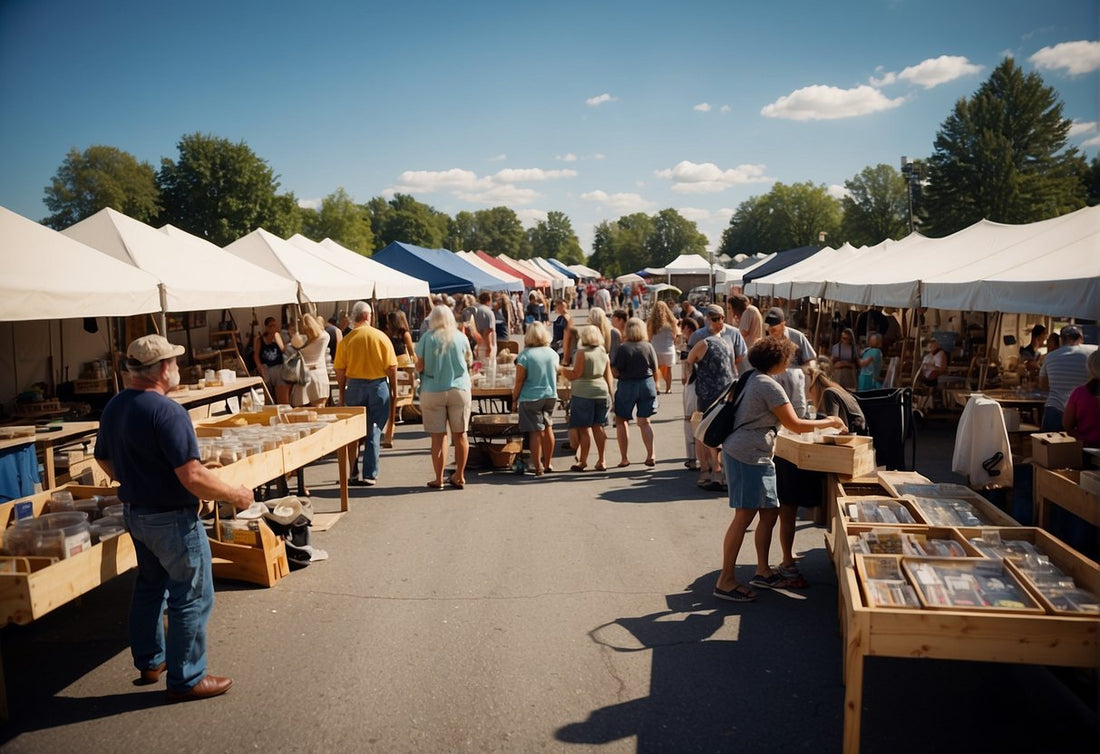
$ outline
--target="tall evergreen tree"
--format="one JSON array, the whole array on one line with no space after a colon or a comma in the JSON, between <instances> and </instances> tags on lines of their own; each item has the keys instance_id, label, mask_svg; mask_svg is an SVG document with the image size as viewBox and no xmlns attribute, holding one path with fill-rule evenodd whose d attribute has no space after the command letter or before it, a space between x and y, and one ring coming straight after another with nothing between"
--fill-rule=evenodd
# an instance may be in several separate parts
<instances>
[{"instance_id":1,"label":"tall evergreen tree","mask_svg":"<svg viewBox=\"0 0 1100 754\"><path fill-rule=\"evenodd\" d=\"M1065 146L1071 121L1063 117L1061 100L1036 72L1025 75L1011 58L1005 59L970 99L961 99L941 127L934 142L934 152L928 162L928 183L924 191L925 233L937 236L950 234L983 219L1005 223L1028 223L1060 215L1084 205L1084 160L1075 148Z\"/></svg>"}]
</instances>

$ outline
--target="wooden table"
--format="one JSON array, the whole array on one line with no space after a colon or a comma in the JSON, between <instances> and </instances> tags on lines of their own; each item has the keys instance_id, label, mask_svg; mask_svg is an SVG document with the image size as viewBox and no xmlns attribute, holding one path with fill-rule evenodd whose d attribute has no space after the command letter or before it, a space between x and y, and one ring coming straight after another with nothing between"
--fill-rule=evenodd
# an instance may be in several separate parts
<instances>
[{"instance_id":1,"label":"wooden table","mask_svg":"<svg viewBox=\"0 0 1100 754\"><path fill-rule=\"evenodd\" d=\"M513 409L512 398L513 386L486 388L476 387L471 390L471 399L477 402L477 413L511 413Z\"/></svg>"},{"instance_id":2,"label":"wooden table","mask_svg":"<svg viewBox=\"0 0 1100 754\"><path fill-rule=\"evenodd\" d=\"M1096 617L1068 617L1057 615L1023 615L955 610L916 610L870 607L864 602L844 527L838 527L827 538L828 548L833 554L838 572L838 595L841 630L844 638L843 666L845 693L843 751L850 754L859 753L864 662L869 656L963 660L1094 668L1096 663L1100 622ZM1094 573L1097 565L1083 558Z\"/></svg>"},{"instance_id":3,"label":"wooden table","mask_svg":"<svg viewBox=\"0 0 1100 754\"><path fill-rule=\"evenodd\" d=\"M1100 497L1087 491L1080 486L1080 472L1072 469L1052 470L1033 463L1033 484L1034 518L1036 525L1048 530L1051 506L1057 506L1083 519L1094 526L1100 526Z\"/></svg>"},{"instance_id":4,"label":"wooden table","mask_svg":"<svg viewBox=\"0 0 1100 754\"><path fill-rule=\"evenodd\" d=\"M168 397L187 408L193 419L202 419L210 416L209 406L214 403L241 396L255 388L262 392L263 381L261 377L238 378L233 384L189 390L177 390L169 393Z\"/></svg>"},{"instance_id":5,"label":"wooden table","mask_svg":"<svg viewBox=\"0 0 1100 754\"><path fill-rule=\"evenodd\" d=\"M1035 424L1041 424L1043 408L1047 399L1047 393L1040 391L1022 391L1018 393L1014 390L1002 389L980 391L983 395L995 401L1005 408L1016 408L1022 411L1031 412L1034 416Z\"/></svg>"},{"instance_id":6,"label":"wooden table","mask_svg":"<svg viewBox=\"0 0 1100 754\"><path fill-rule=\"evenodd\" d=\"M93 421L87 422L64 422L60 424L53 424L40 428L34 439L37 450L42 453L45 478L43 482L43 489L50 490L57 486L56 472L54 465L54 452L56 448L72 444L93 436L97 433L100 423Z\"/></svg>"}]
</instances>

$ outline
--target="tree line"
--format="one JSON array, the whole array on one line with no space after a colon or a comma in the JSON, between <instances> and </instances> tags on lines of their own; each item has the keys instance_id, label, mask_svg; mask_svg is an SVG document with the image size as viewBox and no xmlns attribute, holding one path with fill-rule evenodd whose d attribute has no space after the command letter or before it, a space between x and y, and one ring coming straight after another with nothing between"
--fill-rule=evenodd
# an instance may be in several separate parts
<instances>
[{"instance_id":1,"label":"tree line","mask_svg":"<svg viewBox=\"0 0 1100 754\"><path fill-rule=\"evenodd\" d=\"M1025 223L1053 217L1100 201L1100 157L1089 165L1076 148L1066 146L1071 121L1063 117L1061 100L1036 72L1025 76L1012 59L1005 59L971 97L959 100L937 134L932 155L906 166L906 174L885 163L866 167L844 183L846 194L838 200L822 183L775 183L768 193L747 199L738 206L722 236L717 253L733 255L776 251L810 245L871 245L908 234L911 221L925 236L945 236L984 218L1003 223ZM293 193L281 193L277 174L244 143L195 132L180 138L177 159L162 158L159 170L112 145L70 150L45 192L45 204L52 213L42 223L60 230L108 206L153 226L169 223L223 247L260 226L285 238L298 232L317 241L327 237L367 256L395 240L430 248L477 249L518 258L549 257L571 264L586 261L568 215L555 210L526 230L514 210L503 206L449 216L407 194L373 198L360 205L341 188L324 198L318 208L300 207ZM704 253L708 241L694 223L670 207L651 215L635 213L596 225L589 264L609 275L666 264L684 253Z\"/></svg>"}]
</instances>

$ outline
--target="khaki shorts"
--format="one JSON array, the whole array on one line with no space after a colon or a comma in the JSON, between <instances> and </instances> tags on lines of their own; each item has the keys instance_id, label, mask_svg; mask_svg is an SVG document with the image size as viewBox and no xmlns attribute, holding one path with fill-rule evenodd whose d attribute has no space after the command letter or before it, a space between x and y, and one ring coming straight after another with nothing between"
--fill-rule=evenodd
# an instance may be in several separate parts
<instances>
[{"instance_id":1,"label":"khaki shorts","mask_svg":"<svg viewBox=\"0 0 1100 754\"><path fill-rule=\"evenodd\" d=\"M469 390L452 389L442 392L421 392L420 404L424 429L430 434L441 434L446 432L449 425L452 434L466 433L469 425L471 413L471 395Z\"/></svg>"}]
</instances>

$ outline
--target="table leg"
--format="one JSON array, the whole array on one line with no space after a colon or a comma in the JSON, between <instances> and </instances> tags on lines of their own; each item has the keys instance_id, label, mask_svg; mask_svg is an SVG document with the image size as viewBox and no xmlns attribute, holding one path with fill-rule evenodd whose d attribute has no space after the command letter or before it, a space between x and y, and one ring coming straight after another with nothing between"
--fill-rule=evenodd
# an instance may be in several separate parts
<instances>
[{"instance_id":1,"label":"table leg","mask_svg":"<svg viewBox=\"0 0 1100 754\"><path fill-rule=\"evenodd\" d=\"M43 463L45 478L45 483L44 490L53 490L56 486L56 475L54 465L54 449L52 445L46 445L43 450Z\"/></svg>"},{"instance_id":2,"label":"table leg","mask_svg":"<svg viewBox=\"0 0 1100 754\"><path fill-rule=\"evenodd\" d=\"M349 510L349 487L348 483L351 454L357 449L358 443L354 442L339 449L336 454L338 459L341 512L345 512Z\"/></svg>"},{"instance_id":3,"label":"table leg","mask_svg":"<svg viewBox=\"0 0 1100 754\"><path fill-rule=\"evenodd\" d=\"M848 754L858 754L860 747L860 735L862 704L862 691L864 664L863 648L861 645L862 631L854 625L850 625L845 646L844 665L845 699L843 739L843 753Z\"/></svg>"}]
</instances>

